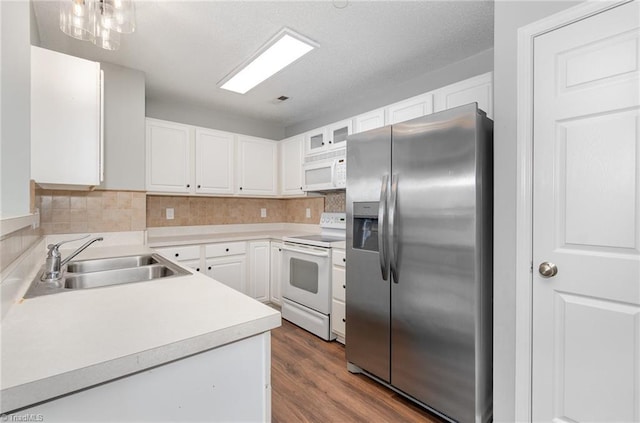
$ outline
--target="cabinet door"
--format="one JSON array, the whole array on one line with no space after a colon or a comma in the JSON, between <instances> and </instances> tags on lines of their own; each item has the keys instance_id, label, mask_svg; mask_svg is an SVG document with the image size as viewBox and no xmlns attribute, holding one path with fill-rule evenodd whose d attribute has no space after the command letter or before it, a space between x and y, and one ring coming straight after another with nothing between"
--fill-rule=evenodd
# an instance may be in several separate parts
<instances>
[{"instance_id":1,"label":"cabinet door","mask_svg":"<svg viewBox=\"0 0 640 423\"><path fill-rule=\"evenodd\" d=\"M327 130L328 140L328 148L333 149L345 147L346 145L347 136L353 133L352 119L347 119L333 124L328 126Z\"/></svg>"},{"instance_id":2,"label":"cabinet door","mask_svg":"<svg viewBox=\"0 0 640 423\"><path fill-rule=\"evenodd\" d=\"M267 302L270 298L269 288L270 278L270 241L257 241L249 243L249 268L248 295L260 301Z\"/></svg>"},{"instance_id":3,"label":"cabinet door","mask_svg":"<svg viewBox=\"0 0 640 423\"><path fill-rule=\"evenodd\" d=\"M197 271L198 272L202 272L203 270L201 267L201 263L199 259L195 259L197 260L186 260L180 261L180 264L184 266L192 269Z\"/></svg>"},{"instance_id":4,"label":"cabinet door","mask_svg":"<svg viewBox=\"0 0 640 423\"><path fill-rule=\"evenodd\" d=\"M304 136L298 136L281 142L280 147L281 188L279 192L283 195L300 195L304 193L302 189L302 180L303 146Z\"/></svg>"},{"instance_id":5,"label":"cabinet door","mask_svg":"<svg viewBox=\"0 0 640 423\"><path fill-rule=\"evenodd\" d=\"M328 139L327 128L323 127L309 132L305 134L305 155L313 154L323 152L327 148L328 144L327 139Z\"/></svg>"},{"instance_id":6,"label":"cabinet door","mask_svg":"<svg viewBox=\"0 0 640 423\"><path fill-rule=\"evenodd\" d=\"M101 87L100 64L98 63L37 47L31 47L31 178L41 184L95 186L100 184L102 156L101 139ZM11 104L4 104L3 107L10 108Z\"/></svg>"},{"instance_id":7,"label":"cabinet door","mask_svg":"<svg viewBox=\"0 0 640 423\"><path fill-rule=\"evenodd\" d=\"M436 112L475 102L477 102L479 108L486 112L488 117L492 119L493 105L493 101L492 97L493 89L493 72L489 72L442 88L434 92L434 109Z\"/></svg>"},{"instance_id":8,"label":"cabinet door","mask_svg":"<svg viewBox=\"0 0 640 423\"><path fill-rule=\"evenodd\" d=\"M381 108L358 116L354 120L354 128L353 133L359 133L385 126L384 109Z\"/></svg>"},{"instance_id":9,"label":"cabinet door","mask_svg":"<svg viewBox=\"0 0 640 423\"><path fill-rule=\"evenodd\" d=\"M233 180L235 143L235 135L231 133L197 128L195 132L196 187L194 192L199 193L222 194L233 194L234 190Z\"/></svg>"},{"instance_id":10,"label":"cabinet door","mask_svg":"<svg viewBox=\"0 0 640 423\"><path fill-rule=\"evenodd\" d=\"M247 293L246 278L246 255L239 255L221 258L207 259L206 262L206 275L242 293Z\"/></svg>"},{"instance_id":11,"label":"cabinet door","mask_svg":"<svg viewBox=\"0 0 640 423\"><path fill-rule=\"evenodd\" d=\"M394 124L430 114L433 112L433 95L429 93L430 94L423 94L391 105L386 108L387 112L387 116L386 120L387 124Z\"/></svg>"},{"instance_id":12,"label":"cabinet door","mask_svg":"<svg viewBox=\"0 0 640 423\"><path fill-rule=\"evenodd\" d=\"M281 306L282 263L282 243L276 242L271 242L270 269L270 301Z\"/></svg>"},{"instance_id":13,"label":"cabinet door","mask_svg":"<svg viewBox=\"0 0 640 423\"><path fill-rule=\"evenodd\" d=\"M191 174L191 136L191 126L151 119L147 119L146 144L147 191L192 193Z\"/></svg>"},{"instance_id":14,"label":"cabinet door","mask_svg":"<svg viewBox=\"0 0 640 423\"><path fill-rule=\"evenodd\" d=\"M250 195L277 195L277 143L273 141L264 139L242 136L238 136L239 156L239 194Z\"/></svg>"}]
</instances>

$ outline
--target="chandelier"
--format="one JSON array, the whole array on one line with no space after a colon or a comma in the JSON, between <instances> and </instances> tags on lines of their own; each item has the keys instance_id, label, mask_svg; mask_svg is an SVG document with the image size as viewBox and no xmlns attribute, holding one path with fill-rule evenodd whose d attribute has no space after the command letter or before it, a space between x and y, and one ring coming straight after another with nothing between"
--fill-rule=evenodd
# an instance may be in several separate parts
<instances>
[{"instance_id":1,"label":"chandelier","mask_svg":"<svg viewBox=\"0 0 640 423\"><path fill-rule=\"evenodd\" d=\"M97 46L107 50L117 50L120 45L120 34L132 33L135 29L135 8L133 0L60 0L60 29L66 34L74 38L85 41L90 41Z\"/></svg>"}]
</instances>

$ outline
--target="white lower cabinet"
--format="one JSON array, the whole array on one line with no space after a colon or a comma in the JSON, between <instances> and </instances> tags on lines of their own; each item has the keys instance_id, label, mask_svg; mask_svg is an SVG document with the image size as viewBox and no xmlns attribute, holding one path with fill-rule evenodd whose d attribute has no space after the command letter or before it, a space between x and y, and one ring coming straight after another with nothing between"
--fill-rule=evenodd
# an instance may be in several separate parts
<instances>
[{"instance_id":1,"label":"white lower cabinet","mask_svg":"<svg viewBox=\"0 0 640 423\"><path fill-rule=\"evenodd\" d=\"M346 305L345 301L346 297L346 255L345 250L338 249L334 249L332 255L332 300L331 321L332 331L337 335L337 342L346 343L346 315L345 313Z\"/></svg>"},{"instance_id":2,"label":"white lower cabinet","mask_svg":"<svg viewBox=\"0 0 640 423\"><path fill-rule=\"evenodd\" d=\"M270 270L270 302L281 305L282 279L282 248L283 244L280 242L271 241Z\"/></svg>"},{"instance_id":3,"label":"white lower cabinet","mask_svg":"<svg viewBox=\"0 0 640 423\"><path fill-rule=\"evenodd\" d=\"M192 269L197 271L198 272L202 272L202 268L201 261L200 259L196 259L194 260L187 260L179 261L181 265Z\"/></svg>"},{"instance_id":4,"label":"white lower cabinet","mask_svg":"<svg viewBox=\"0 0 640 423\"><path fill-rule=\"evenodd\" d=\"M230 242L226 243L207 244L204 249L205 273L209 276L226 285L243 293L247 294L247 283L246 270L247 266L246 257L246 242Z\"/></svg>"},{"instance_id":5,"label":"white lower cabinet","mask_svg":"<svg viewBox=\"0 0 640 423\"><path fill-rule=\"evenodd\" d=\"M270 298L270 291L269 287L270 281L270 241L253 241L249 243L249 276L248 295L262 302L268 302Z\"/></svg>"}]
</instances>

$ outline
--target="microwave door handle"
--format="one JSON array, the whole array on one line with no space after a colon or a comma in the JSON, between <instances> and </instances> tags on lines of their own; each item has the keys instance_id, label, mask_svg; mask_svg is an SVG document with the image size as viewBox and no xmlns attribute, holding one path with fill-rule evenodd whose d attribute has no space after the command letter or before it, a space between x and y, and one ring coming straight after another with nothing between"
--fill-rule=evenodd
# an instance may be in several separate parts
<instances>
[{"instance_id":1,"label":"microwave door handle","mask_svg":"<svg viewBox=\"0 0 640 423\"><path fill-rule=\"evenodd\" d=\"M391 192L388 219L388 228L389 232L388 239L389 259L391 274L394 283L399 283L398 277L397 254L398 248L396 231L397 227L396 223L397 209L398 181L398 174L393 174L391 181Z\"/></svg>"},{"instance_id":2,"label":"microwave door handle","mask_svg":"<svg viewBox=\"0 0 640 423\"><path fill-rule=\"evenodd\" d=\"M336 167L337 160L333 160L331 166L331 182L333 187L335 187L337 186Z\"/></svg>"},{"instance_id":3,"label":"microwave door handle","mask_svg":"<svg viewBox=\"0 0 640 423\"><path fill-rule=\"evenodd\" d=\"M389 179L388 175L383 175L380 193L380 197L378 215L378 240L379 252L380 268L383 280L387 281L389 270L389 261L387 256L386 235L387 204L388 190L388 185Z\"/></svg>"}]
</instances>

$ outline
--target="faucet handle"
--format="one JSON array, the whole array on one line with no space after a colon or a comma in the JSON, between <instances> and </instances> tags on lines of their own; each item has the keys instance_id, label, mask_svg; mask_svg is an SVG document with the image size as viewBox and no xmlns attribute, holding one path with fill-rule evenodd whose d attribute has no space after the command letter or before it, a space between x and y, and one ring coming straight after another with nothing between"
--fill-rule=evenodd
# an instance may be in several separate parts
<instances>
[{"instance_id":1,"label":"faucet handle","mask_svg":"<svg viewBox=\"0 0 640 423\"><path fill-rule=\"evenodd\" d=\"M88 238L91 234L88 234L84 236L79 238L71 239L62 241L55 244L49 244L47 247L49 251L49 255L55 254L52 252L56 251L57 253L58 248L63 244L71 242L77 241Z\"/></svg>"}]
</instances>

